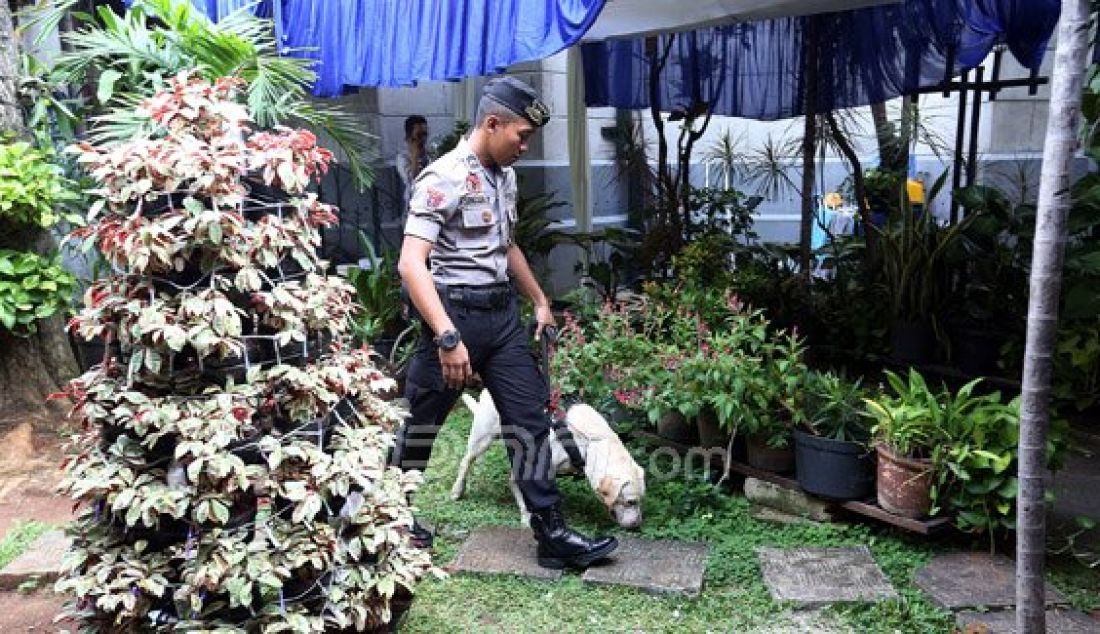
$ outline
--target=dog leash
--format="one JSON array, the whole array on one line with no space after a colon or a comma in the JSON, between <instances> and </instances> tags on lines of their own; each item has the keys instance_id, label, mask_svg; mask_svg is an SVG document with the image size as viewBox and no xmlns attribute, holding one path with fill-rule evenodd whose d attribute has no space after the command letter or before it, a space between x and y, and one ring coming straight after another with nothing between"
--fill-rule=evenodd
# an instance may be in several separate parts
<instances>
[{"instance_id":1,"label":"dog leash","mask_svg":"<svg viewBox=\"0 0 1100 634\"><path fill-rule=\"evenodd\" d=\"M560 391L551 388L549 402L547 403L546 414L549 424L555 435L565 450L573 469L582 474L585 468L585 460L581 453L574 437L567 424L565 417L565 412L560 403ZM539 339L540 367L548 386L551 384L550 363L550 356L558 336L558 329L553 326L545 326ZM533 322L533 328L537 330L537 322Z\"/></svg>"}]
</instances>

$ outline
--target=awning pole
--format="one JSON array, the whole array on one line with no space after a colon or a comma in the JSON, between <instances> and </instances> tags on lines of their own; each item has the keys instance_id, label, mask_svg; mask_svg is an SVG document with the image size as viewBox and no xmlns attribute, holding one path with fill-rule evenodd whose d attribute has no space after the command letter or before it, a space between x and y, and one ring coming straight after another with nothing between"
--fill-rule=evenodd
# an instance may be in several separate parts
<instances>
[{"instance_id":1,"label":"awning pole","mask_svg":"<svg viewBox=\"0 0 1100 634\"><path fill-rule=\"evenodd\" d=\"M577 231L586 233L592 230L590 199L591 167L588 144L588 123L584 81L583 60L579 46L574 46L567 50L567 104L568 147L574 216Z\"/></svg>"}]
</instances>

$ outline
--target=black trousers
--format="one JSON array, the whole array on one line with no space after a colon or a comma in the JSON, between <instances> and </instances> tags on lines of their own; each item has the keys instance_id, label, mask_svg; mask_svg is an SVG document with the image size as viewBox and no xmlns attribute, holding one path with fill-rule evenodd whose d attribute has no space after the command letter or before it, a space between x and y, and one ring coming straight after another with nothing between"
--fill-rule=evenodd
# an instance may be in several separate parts
<instances>
[{"instance_id":1,"label":"black trousers","mask_svg":"<svg viewBox=\"0 0 1100 634\"><path fill-rule=\"evenodd\" d=\"M560 498L555 481L549 442L550 427L546 412L549 394L546 380L539 370L526 333L520 321L516 294L512 291L509 298L496 307L474 306L442 294L443 304L468 350L473 370L479 374L490 393L501 417L502 436L512 465L514 478L529 510L538 510L557 504ZM408 372L405 395L410 404L411 416L398 431L391 463L405 470L426 468L435 438L462 391L445 387L438 353L430 329L424 327Z\"/></svg>"}]
</instances>

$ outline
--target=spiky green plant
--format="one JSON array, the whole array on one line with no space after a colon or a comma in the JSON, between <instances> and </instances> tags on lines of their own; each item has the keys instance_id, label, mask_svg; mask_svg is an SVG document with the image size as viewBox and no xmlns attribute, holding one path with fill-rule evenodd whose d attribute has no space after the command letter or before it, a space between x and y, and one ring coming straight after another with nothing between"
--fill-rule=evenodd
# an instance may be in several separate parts
<instances>
[{"instance_id":1,"label":"spiky green plant","mask_svg":"<svg viewBox=\"0 0 1100 634\"><path fill-rule=\"evenodd\" d=\"M310 68L314 60L280 56L271 21L255 17L246 6L215 23L186 2L175 0L135 0L129 10L120 16L107 7L99 7L93 15L76 12L71 13L81 26L63 36L70 49L57 58L50 72L51 83L62 85L94 85L94 94L84 106L95 124L89 136L95 143L109 143L147 134L147 121L133 115L135 104L164 88L168 79L185 70L210 81L220 77L239 77L248 83L246 102L256 124L267 129L279 125L308 127L325 133L344 153L356 182L365 187L373 178L368 163L373 137L361 128L353 115L333 106L310 99L309 88L317 76ZM72 11L79 0L41 0L30 23L42 28L59 25L66 11Z\"/></svg>"}]
</instances>

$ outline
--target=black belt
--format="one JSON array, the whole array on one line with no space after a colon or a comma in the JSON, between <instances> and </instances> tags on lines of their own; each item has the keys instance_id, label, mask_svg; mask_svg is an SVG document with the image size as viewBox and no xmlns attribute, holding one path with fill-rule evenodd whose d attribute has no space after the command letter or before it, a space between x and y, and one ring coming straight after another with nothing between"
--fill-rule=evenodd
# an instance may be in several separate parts
<instances>
[{"instance_id":1,"label":"black belt","mask_svg":"<svg viewBox=\"0 0 1100 634\"><path fill-rule=\"evenodd\" d=\"M485 286L436 285L437 290L442 298L455 305L469 308L486 309L496 309L503 308L509 305L514 295L514 289L510 283L502 283Z\"/></svg>"}]
</instances>

